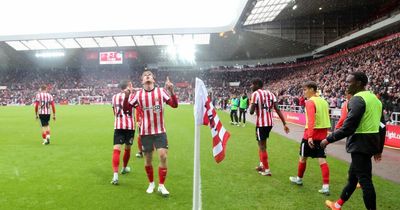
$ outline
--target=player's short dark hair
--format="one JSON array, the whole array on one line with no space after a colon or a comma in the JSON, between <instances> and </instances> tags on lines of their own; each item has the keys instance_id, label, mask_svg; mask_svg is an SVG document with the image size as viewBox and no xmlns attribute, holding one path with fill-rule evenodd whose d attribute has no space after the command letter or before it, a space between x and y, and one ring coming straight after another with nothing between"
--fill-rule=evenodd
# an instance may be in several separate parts
<instances>
[{"instance_id":1,"label":"player's short dark hair","mask_svg":"<svg viewBox=\"0 0 400 210\"><path fill-rule=\"evenodd\" d=\"M256 79L253 79L251 83L255 86L260 87L258 88L262 88L264 84L263 85L263 81L259 78L254 78Z\"/></svg>"},{"instance_id":2,"label":"player's short dark hair","mask_svg":"<svg viewBox=\"0 0 400 210\"><path fill-rule=\"evenodd\" d=\"M46 85L42 85L40 88L41 91L43 91L47 90L47 86Z\"/></svg>"},{"instance_id":3,"label":"player's short dark hair","mask_svg":"<svg viewBox=\"0 0 400 210\"><path fill-rule=\"evenodd\" d=\"M146 70L142 73L141 78L142 80L145 73L151 73L153 77L154 81L156 78L156 77L153 72L149 70Z\"/></svg>"},{"instance_id":4,"label":"player's short dark hair","mask_svg":"<svg viewBox=\"0 0 400 210\"><path fill-rule=\"evenodd\" d=\"M363 72L357 71L358 72L353 72L349 74L352 75L353 75L355 80L356 81L360 81L363 87L365 87L368 83L368 79L367 75Z\"/></svg>"},{"instance_id":5,"label":"player's short dark hair","mask_svg":"<svg viewBox=\"0 0 400 210\"><path fill-rule=\"evenodd\" d=\"M303 86L303 87L310 88L311 88L315 91L317 91L317 89L318 87L316 82L312 81L308 81L304 83Z\"/></svg>"},{"instance_id":6,"label":"player's short dark hair","mask_svg":"<svg viewBox=\"0 0 400 210\"><path fill-rule=\"evenodd\" d=\"M122 90L126 89L128 86L130 82L129 80L122 80L119 84L119 86L121 89Z\"/></svg>"}]
</instances>

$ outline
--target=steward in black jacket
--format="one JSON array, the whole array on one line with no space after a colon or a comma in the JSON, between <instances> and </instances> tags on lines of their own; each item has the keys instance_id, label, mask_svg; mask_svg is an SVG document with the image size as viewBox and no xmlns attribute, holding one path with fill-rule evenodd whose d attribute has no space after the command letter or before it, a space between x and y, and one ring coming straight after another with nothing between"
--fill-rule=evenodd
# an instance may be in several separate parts
<instances>
[{"instance_id":1,"label":"steward in black jacket","mask_svg":"<svg viewBox=\"0 0 400 210\"><path fill-rule=\"evenodd\" d=\"M348 153L351 153L351 162L348 177L348 182L343 190L339 200L335 202L326 201L326 205L332 209L340 209L343 204L349 199L356 188L358 181L362 188L365 207L369 210L376 210L376 195L372 179L372 164L371 159L373 156L376 161L380 161L385 139L385 125L384 118L382 114L382 104L374 94L365 90L368 80L367 76L362 72L353 72L347 77L346 81L348 85L348 93L353 95L349 102L348 109L348 115L344 122L343 126L328 136L326 140L321 141L321 147L325 148L327 144L340 140L347 137L346 149Z\"/></svg>"}]
</instances>

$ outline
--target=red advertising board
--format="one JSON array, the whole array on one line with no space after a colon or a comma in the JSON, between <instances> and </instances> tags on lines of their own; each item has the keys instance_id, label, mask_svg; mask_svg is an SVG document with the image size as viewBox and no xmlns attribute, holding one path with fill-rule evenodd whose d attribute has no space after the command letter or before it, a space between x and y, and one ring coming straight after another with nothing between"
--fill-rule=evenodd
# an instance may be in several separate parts
<instances>
[{"instance_id":1,"label":"red advertising board","mask_svg":"<svg viewBox=\"0 0 400 210\"><path fill-rule=\"evenodd\" d=\"M282 113L284 116L287 122L288 122L300 125L305 125L306 123L305 117L304 113L300 113L288 112L282 111ZM273 116L274 118L279 119L279 117L276 112L273 112Z\"/></svg>"},{"instance_id":2,"label":"red advertising board","mask_svg":"<svg viewBox=\"0 0 400 210\"><path fill-rule=\"evenodd\" d=\"M386 128L386 134L385 145L391 147L400 149L400 126L394 125L387 125ZM284 116L287 122L304 126L306 121L305 119L305 115L302 113L287 112L281 111ZM279 117L274 111L273 116L274 118L279 119Z\"/></svg>"},{"instance_id":3,"label":"red advertising board","mask_svg":"<svg viewBox=\"0 0 400 210\"><path fill-rule=\"evenodd\" d=\"M386 128L386 134L385 145L388 146L398 148L400 149L400 126L392 125L387 125Z\"/></svg>"}]
</instances>

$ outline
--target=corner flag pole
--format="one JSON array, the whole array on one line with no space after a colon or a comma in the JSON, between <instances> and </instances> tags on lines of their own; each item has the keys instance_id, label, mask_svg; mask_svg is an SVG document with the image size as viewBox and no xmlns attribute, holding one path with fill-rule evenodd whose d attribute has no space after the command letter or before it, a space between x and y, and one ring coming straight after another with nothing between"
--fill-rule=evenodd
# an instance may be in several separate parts
<instances>
[{"instance_id":1,"label":"corner flag pole","mask_svg":"<svg viewBox=\"0 0 400 210\"><path fill-rule=\"evenodd\" d=\"M193 188L193 210L200 210L201 208L201 185L200 166L200 125L195 125L195 132L194 151L194 169Z\"/></svg>"},{"instance_id":2,"label":"corner flag pole","mask_svg":"<svg viewBox=\"0 0 400 210\"><path fill-rule=\"evenodd\" d=\"M200 128L202 124L204 111L205 99L207 96L207 92L204 85L203 81L196 77L195 92L194 115L195 120L195 124L194 147L194 165L193 188L193 210L201 210L201 186L200 165Z\"/></svg>"}]
</instances>

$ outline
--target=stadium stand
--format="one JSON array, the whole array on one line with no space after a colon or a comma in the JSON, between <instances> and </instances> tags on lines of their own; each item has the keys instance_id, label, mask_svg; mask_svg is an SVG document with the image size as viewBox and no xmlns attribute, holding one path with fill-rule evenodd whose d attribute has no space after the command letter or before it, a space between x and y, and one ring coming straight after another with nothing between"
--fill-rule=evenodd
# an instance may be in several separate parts
<instances>
[{"instance_id":1,"label":"stadium stand","mask_svg":"<svg viewBox=\"0 0 400 210\"><path fill-rule=\"evenodd\" d=\"M369 75L370 83L368 88L376 93L381 99L388 115L400 111L400 59L400 34L396 34L322 58L306 62L283 64L245 66L239 67L227 67L223 66L202 71L184 71L180 72L156 70L159 85L163 85L167 75L177 84L180 101L191 102L193 82L195 77L203 78L208 86L212 88L216 104L226 100L232 94L240 95L245 91L249 91L250 82L252 78L259 77L267 82L267 87L279 96L279 105L301 105L304 99L301 95L301 84L311 76L317 78L322 88L321 93L329 102L331 108L340 108L344 99L345 77L349 71L364 71ZM56 103L77 104L79 96L101 96L105 102L109 102L113 93L117 90L117 85L120 80L130 78L138 87L141 71L119 69L115 70L103 69L90 70L84 69L70 69L12 69L1 72L0 86L7 87L0 90L0 103L4 105L30 105L36 92L42 84L48 85L55 96ZM229 86L229 82L240 82L240 87Z\"/></svg>"}]
</instances>

